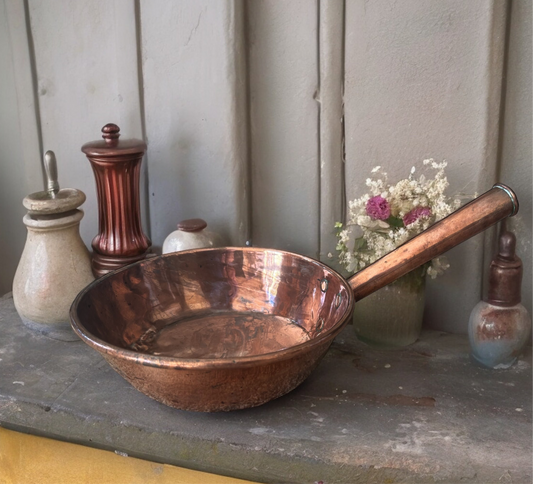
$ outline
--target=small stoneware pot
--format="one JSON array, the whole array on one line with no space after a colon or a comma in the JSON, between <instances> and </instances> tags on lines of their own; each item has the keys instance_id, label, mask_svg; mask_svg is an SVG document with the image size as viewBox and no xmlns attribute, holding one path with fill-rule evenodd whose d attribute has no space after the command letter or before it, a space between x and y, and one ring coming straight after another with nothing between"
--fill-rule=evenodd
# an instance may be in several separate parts
<instances>
[{"instance_id":1,"label":"small stoneware pot","mask_svg":"<svg viewBox=\"0 0 533 484\"><path fill-rule=\"evenodd\" d=\"M207 229L207 223L202 219L196 218L181 221L177 226L177 230L172 232L164 241L162 249L163 254L186 250L215 247L220 246L220 237L216 234Z\"/></svg>"}]
</instances>

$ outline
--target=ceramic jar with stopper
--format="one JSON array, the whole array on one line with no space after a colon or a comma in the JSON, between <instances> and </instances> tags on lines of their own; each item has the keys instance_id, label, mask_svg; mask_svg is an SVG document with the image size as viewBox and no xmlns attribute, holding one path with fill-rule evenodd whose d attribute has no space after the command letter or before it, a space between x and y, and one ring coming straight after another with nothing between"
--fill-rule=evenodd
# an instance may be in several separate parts
<instances>
[{"instance_id":1,"label":"ceramic jar with stopper","mask_svg":"<svg viewBox=\"0 0 533 484\"><path fill-rule=\"evenodd\" d=\"M162 251L163 254L180 251L193 249L215 247L220 246L220 239L218 235L207 229L207 224L205 220L199 218L182 220L177 226L177 230L168 235L163 244Z\"/></svg>"},{"instance_id":2,"label":"ceramic jar with stopper","mask_svg":"<svg viewBox=\"0 0 533 484\"><path fill-rule=\"evenodd\" d=\"M89 253L79 234L79 225L84 213L79 208L87 198L82 191L70 188L60 189L57 179L57 168L55 156L51 150L44 155L44 162L47 179L47 190L30 194L22 202L28 213L22 218L28 232L24 249L16 271L13 283L13 298L16 309L24 324L30 328L53 338L70 341L78 340L69 324L69 309L77 294L87 285L94 280L91 269Z\"/></svg>"},{"instance_id":3,"label":"ceramic jar with stopper","mask_svg":"<svg viewBox=\"0 0 533 484\"><path fill-rule=\"evenodd\" d=\"M517 359L530 336L531 326L531 318L525 307L521 303L521 287L523 271L521 259L515 254L516 238L512 232L504 230L499 237L499 249L490 266L488 299L480 302L473 309L470 317L468 330L472 356L475 361L488 368L499 369L509 368Z\"/></svg>"}]
</instances>

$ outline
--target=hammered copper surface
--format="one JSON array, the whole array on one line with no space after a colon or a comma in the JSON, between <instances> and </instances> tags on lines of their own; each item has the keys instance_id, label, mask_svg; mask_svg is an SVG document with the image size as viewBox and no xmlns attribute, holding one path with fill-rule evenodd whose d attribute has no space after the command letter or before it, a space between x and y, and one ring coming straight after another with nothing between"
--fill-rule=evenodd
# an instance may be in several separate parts
<instances>
[{"instance_id":1,"label":"hammered copper surface","mask_svg":"<svg viewBox=\"0 0 533 484\"><path fill-rule=\"evenodd\" d=\"M502 219L515 213L518 206L515 195L506 187L493 189L346 281L326 265L304 256L276 250L249 248L200 249L169 254L138 262L109 274L91 284L78 295L71 309L72 327L85 342L102 354L115 370L140 391L165 404L182 409L200 411L231 410L256 406L283 395L298 386L316 367L334 339L352 315L354 299L360 299Z\"/></svg>"},{"instance_id":2,"label":"hammered copper surface","mask_svg":"<svg viewBox=\"0 0 533 484\"><path fill-rule=\"evenodd\" d=\"M142 391L168 405L197 410L226 410L257 405L288 392L307 377L351 313L353 303L348 284L334 272L319 262L285 252L247 248L243 249L208 249L169 254L138 263L104 277L90 287L77 303L73 317L84 340L101 349L115 369ZM155 366L159 379L153 376ZM160 367L169 371L159 372Z\"/></svg>"}]
</instances>

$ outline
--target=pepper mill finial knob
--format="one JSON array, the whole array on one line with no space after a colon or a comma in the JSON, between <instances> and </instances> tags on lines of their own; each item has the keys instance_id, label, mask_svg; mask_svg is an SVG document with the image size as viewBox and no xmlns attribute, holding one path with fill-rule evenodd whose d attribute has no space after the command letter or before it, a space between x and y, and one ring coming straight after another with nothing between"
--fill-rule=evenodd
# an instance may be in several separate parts
<instances>
[{"instance_id":1,"label":"pepper mill finial knob","mask_svg":"<svg viewBox=\"0 0 533 484\"><path fill-rule=\"evenodd\" d=\"M120 129L117 125L112 123L107 123L102 129L102 137L106 142L108 144L112 144L116 143L120 135Z\"/></svg>"}]
</instances>

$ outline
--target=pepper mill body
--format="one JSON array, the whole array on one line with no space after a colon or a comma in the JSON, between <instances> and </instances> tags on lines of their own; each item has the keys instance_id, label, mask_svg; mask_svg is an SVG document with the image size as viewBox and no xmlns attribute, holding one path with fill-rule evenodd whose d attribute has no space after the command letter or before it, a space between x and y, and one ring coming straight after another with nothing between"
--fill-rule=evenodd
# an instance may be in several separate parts
<instances>
[{"instance_id":1,"label":"pepper mill body","mask_svg":"<svg viewBox=\"0 0 533 484\"><path fill-rule=\"evenodd\" d=\"M484 367L495 369L507 369L515 363L529 339L531 332L531 318L525 307L520 303L521 297L522 267L521 261L515 254L516 239L513 233L505 231L501 234L499 244L499 252L492 261L489 275L489 292L487 300L481 301L475 306L470 315L468 330L472 358Z\"/></svg>"},{"instance_id":2,"label":"pepper mill body","mask_svg":"<svg viewBox=\"0 0 533 484\"><path fill-rule=\"evenodd\" d=\"M38 192L30 195L24 199L24 205L28 210L28 214L22 219L28 230L25 246L14 277L13 286L13 295L15 307L24 324L31 329L59 340L74 341L78 339L70 327L69 316L70 307L77 294L94 279L91 269L90 255L79 234L79 226L84 213L77 208L86 200L82 191L71 189L59 190L58 184L55 192ZM51 152L46 152L49 157Z\"/></svg>"},{"instance_id":3,"label":"pepper mill body","mask_svg":"<svg viewBox=\"0 0 533 484\"><path fill-rule=\"evenodd\" d=\"M93 254L92 259L93 274L98 277L124 266L143 259L147 256L151 242L142 230L140 211L140 174L142 158L147 147L143 141L134 139L119 141L119 127L110 123L102 128L103 139L84 144L82 150L89 159L95 177L97 193L99 231L92 241Z\"/></svg>"}]
</instances>

